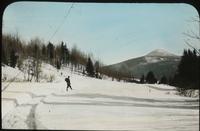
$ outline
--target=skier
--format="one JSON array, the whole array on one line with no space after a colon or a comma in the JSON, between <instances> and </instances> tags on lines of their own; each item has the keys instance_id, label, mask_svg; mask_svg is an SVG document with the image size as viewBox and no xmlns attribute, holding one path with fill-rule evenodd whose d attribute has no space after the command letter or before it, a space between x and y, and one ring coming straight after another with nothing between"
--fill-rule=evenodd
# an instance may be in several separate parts
<instances>
[{"instance_id":1,"label":"skier","mask_svg":"<svg viewBox=\"0 0 200 131\"><path fill-rule=\"evenodd\" d=\"M72 90L71 84L70 81L70 76L67 77L69 78L65 78L65 80L67 84L66 92L67 90L68 92L68 88L70 88Z\"/></svg>"}]
</instances>

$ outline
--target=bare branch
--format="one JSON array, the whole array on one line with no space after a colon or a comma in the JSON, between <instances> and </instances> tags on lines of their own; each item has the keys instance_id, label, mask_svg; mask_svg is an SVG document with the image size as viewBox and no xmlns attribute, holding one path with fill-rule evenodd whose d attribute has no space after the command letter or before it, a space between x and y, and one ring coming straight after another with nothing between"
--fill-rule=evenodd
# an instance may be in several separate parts
<instances>
[{"instance_id":1,"label":"bare branch","mask_svg":"<svg viewBox=\"0 0 200 131\"><path fill-rule=\"evenodd\" d=\"M192 20L193 22L197 22L200 23L199 17L197 15L195 19L193 16Z\"/></svg>"},{"instance_id":2,"label":"bare branch","mask_svg":"<svg viewBox=\"0 0 200 131\"><path fill-rule=\"evenodd\" d=\"M193 32L192 31L192 35L188 33L182 33L185 35L191 38L195 39L200 40L200 36L199 36Z\"/></svg>"},{"instance_id":3,"label":"bare branch","mask_svg":"<svg viewBox=\"0 0 200 131\"><path fill-rule=\"evenodd\" d=\"M200 51L198 50L187 41L185 39L185 43L190 47L193 49L200 55Z\"/></svg>"}]
</instances>

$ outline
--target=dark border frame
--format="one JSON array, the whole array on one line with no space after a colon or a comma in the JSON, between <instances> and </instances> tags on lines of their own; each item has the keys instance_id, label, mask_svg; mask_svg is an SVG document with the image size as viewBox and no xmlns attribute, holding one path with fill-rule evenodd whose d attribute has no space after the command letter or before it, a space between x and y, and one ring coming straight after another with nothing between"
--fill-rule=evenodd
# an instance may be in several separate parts
<instances>
[{"instance_id":1,"label":"dark border frame","mask_svg":"<svg viewBox=\"0 0 200 131\"><path fill-rule=\"evenodd\" d=\"M197 11L199 15L199 20L200 18L200 0L0 0L0 44L2 45L2 29L3 15L4 11L8 5L13 3L16 2L74 2L91 3L148 3L158 3L163 4L167 3L176 4L180 3L184 4L188 4L194 7ZM1 122L0 129L2 129L2 124ZM199 35L200 33L200 24L199 26ZM2 111L0 114L2 117ZM0 110L1 112L1 108Z\"/></svg>"}]
</instances>

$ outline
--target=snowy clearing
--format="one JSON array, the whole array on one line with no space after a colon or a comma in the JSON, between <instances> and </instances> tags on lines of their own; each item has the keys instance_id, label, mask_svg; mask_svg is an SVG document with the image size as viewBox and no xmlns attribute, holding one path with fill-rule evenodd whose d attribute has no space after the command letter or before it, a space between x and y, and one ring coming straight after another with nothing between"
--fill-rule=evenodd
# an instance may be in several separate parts
<instances>
[{"instance_id":1,"label":"snowy clearing","mask_svg":"<svg viewBox=\"0 0 200 131\"><path fill-rule=\"evenodd\" d=\"M88 130L92 129L101 130L128 130L147 131L151 130L156 131L199 131L199 98L190 98L177 95L177 93L174 87L163 85L140 84L128 83L97 79L78 75L70 72L70 70L62 69L60 71L52 70L52 71L56 77L55 82L44 82L40 83L32 82L12 82L2 93L2 129L65 129L72 130L70 129ZM71 75L71 81L73 90L66 91L66 83L64 79L66 75ZM10 83L5 82L1 83L3 88ZM59 72L65 72L62 76ZM51 67L47 68L50 70Z\"/></svg>"}]
</instances>

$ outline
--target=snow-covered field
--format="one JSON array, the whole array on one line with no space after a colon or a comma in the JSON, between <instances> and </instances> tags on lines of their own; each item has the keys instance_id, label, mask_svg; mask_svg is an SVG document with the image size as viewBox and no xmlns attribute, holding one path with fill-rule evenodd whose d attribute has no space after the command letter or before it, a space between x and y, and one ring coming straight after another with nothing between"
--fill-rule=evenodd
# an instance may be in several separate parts
<instances>
[{"instance_id":1,"label":"snow-covered field","mask_svg":"<svg viewBox=\"0 0 200 131\"><path fill-rule=\"evenodd\" d=\"M178 96L174 87L163 85L137 84L131 83L126 83L106 80L102 80L83 76L71 73L69 69L62 69L59 71L55 70L50 66L43 72L52 72L55 76L55 82L42 82L38 83L34 82L13 82L3 91L1 100L2 104L2 129L66 129L70 130L72 129L87 130L91 129L100 130L125 130L148 131L199 131L199 98L193 98ZM71 81L73 90L66 91L66 84L64 79L67 75L71 75ZM8 85L8 82L2 82L2 89ZM6 74L6 70L3 66L2 73ZM7 73L7 77L12 74Z\"/></svg>"}]
</instances>

